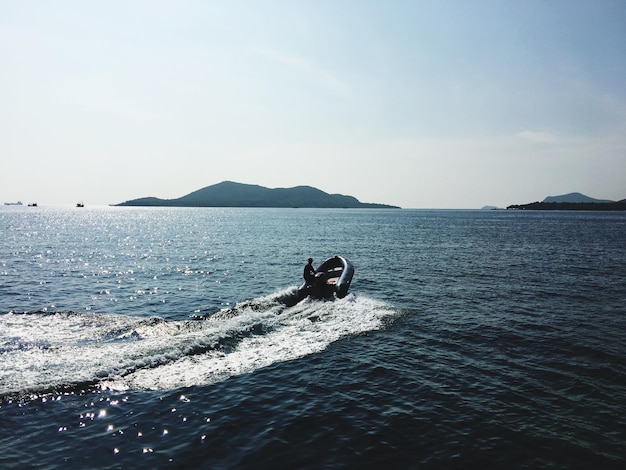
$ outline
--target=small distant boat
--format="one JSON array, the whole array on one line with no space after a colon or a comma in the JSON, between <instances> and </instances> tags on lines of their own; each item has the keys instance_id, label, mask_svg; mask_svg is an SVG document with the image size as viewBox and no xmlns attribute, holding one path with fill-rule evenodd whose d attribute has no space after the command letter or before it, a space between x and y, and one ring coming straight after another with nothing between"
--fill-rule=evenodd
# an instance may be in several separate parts
<instances>
[{"instance_id":1,"label":"small distant boat","mask_svg":"<svg viewBox=\"0 0 626 470\"><path fill-rule=\"evenodd\" d=\"M82 202L78 202L76 205L77 208L81 208L84 207L84 203Z\"/></svg>"},{"instance_id":2,"label":"small distant boat","mask_svg":"<svg viewBox=\"0 0 626 470\"><path fill-rule=\"evenodd\" d=\"M316 281L314 285L307 285L305 281L298 290L296 296L297 298L296 303L307 297L312 297L318 299L325 299L342 298L347 295L354 273L354 267L348 259L340 256L335 256L324 261L316 270Z\"/></svg>"},{"instance_id":3,"label":"small distant boat","mask_svg":"<svg viewBox=\"0 0 626 470\"><path fill-rule=\"evenodd\" d=\"M5 202L4 205L10 206L12 205L21 206L23 205L21 201L16 201L18 202Z\"/></svg>"},{"instance_id":4,"label":"small distant boat","mask_svg":"<svg viewBox=\"0 0 626 470\"><path fill-rule=\"evenodd\" d=\"M28 207L36 207L39 205L36 203L30 203L29 202Z\"/></svg>"}]
</instances>

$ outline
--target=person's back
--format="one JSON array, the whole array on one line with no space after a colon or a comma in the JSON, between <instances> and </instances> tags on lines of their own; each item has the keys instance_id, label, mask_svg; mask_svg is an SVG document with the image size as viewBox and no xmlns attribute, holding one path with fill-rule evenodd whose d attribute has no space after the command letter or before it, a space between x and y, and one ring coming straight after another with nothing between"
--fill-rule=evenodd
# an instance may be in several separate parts
<instances>
[{"instance_id":1,"label":"person's back","mask_svg":"<svg viewBox=\"0 0 626 470\"><path fill-rule=\"evenodd\" d=\"M305 266L303 276L306 284L309 285L314 285L315 282L316 272L312 264L314 259L310 258L308 260L308 264Z\"/></svg>"}]
</instances>

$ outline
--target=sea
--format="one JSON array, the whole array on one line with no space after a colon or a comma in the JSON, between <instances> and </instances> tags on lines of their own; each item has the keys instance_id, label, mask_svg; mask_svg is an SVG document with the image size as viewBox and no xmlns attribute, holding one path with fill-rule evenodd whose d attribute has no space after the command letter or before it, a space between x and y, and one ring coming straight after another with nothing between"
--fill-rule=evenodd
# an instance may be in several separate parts
<instances>
[{"instance_id":1,"label":"sea","mask_svg":"<svg viewBox=\"0 0 626 470\"><path fill-rule=\"evenodd\" d=\"M177 469L489 469L626 469L626 212L471 210L64 207L1 206L0 210L0 469ZM282 301L299 287L307 257L313 257L315 266L336 254L352 261L355 272L348 297L332 300L305 299L291 308Z\"/></svg>"}]
</instances>

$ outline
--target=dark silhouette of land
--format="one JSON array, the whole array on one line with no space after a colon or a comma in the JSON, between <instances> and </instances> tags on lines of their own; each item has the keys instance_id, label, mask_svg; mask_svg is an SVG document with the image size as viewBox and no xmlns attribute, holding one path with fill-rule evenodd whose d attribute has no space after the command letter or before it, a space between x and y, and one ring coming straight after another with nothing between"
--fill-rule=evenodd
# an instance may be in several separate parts
<instances>
[{"instance_id":1,"label":"dark silhouette of land","mask_svg":"<svg viewBox=\"0 0 626 470\"><path fill-rule=\"evenodd\" d=\"M551 196L547 197L541 202L534 202L526 204L508 206L507 209L512 210L567 210L590 211L619 211L626 210L626 199L618 201L604 200L595 199L584 195L580 193L571 193L559 196Z\"/></svg>"},{"instance_id":2,"label":"dark silhouette of land","mask_svg":"<svg viewBox=\"0 0 626 470\"><path fill-rule=\"evenodd\" d=\"M514 210L567 210L590 211L619 211L626 210L626 201L618 201L620 202L606 203L554 203L536 202L520 205L511 205L507 207L507 209Z\"/></svg>"},{"instance_id":3,"label":"dark silhouette of land","mask_svg":"<svg viewBox=\"0 0 626 470\"><path fill-rule=\"evenodd\" d=\"M291 188L280 188L272 189L260 186L226 181L200 189L177 199L162 199L154 197L148 197L131 200L116 205L119 206L149 206L172 207L249 207L296 208L397 208L399 207L384 204L364 203L352 196L336 194L330 194L309 186L299 186Z\"/></svg>"}]
</instances>

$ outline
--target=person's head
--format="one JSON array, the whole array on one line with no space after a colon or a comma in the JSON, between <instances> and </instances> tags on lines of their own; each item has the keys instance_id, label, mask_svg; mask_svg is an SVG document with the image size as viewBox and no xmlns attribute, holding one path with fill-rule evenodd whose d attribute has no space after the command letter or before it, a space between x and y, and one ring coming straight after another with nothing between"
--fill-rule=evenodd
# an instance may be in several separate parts
<instances>
[{"instance_id":1,"label":"person's head","mask_svg":"<svg viewBox=\"0 0 626 470\"><path fill-rule=\"evenodd\" d=\"M308 264L312 264L313 262L313 258L308 258Z\"/></svg>"}]
</instances>

